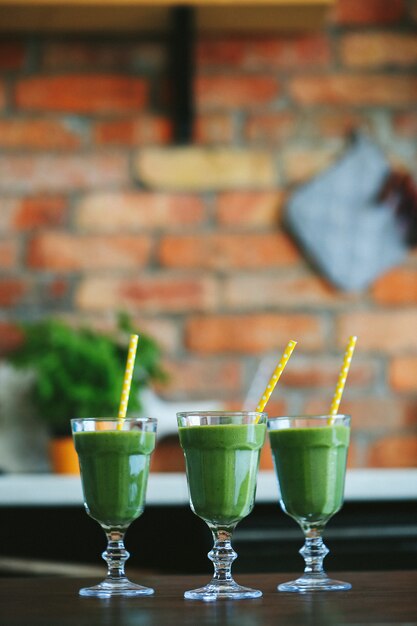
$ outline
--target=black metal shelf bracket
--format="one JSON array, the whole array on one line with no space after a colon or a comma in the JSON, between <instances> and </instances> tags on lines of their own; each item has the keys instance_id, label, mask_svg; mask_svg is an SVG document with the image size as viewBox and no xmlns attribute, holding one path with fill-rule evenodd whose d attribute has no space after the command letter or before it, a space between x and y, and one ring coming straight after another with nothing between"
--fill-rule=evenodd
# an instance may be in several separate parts
<instances>
[{"instance_id":1,"label":"black metal shelf bracket","mask_svg":"<svg viewBox=\"0 0 417 626\"><path fill-rule=\"evenodd\" d=\"M192 140L194 123L194 85L195 63L195 13L193 7L187 6L176 6L171 11L170 62L170 74L172 102L173 139L176 144L187 144Z\"/></svg>"}]
</instances>

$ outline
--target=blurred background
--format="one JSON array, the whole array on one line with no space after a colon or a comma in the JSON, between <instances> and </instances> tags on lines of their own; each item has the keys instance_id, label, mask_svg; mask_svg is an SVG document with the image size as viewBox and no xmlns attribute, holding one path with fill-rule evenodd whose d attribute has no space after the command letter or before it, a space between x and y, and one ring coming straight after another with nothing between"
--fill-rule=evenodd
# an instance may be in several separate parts
<instances>
[{"instance_id":1,"label":"blurred background","mask_svg":"<svg viewBox=\"0 0 417 626\"><path fill-rule=\"evenodd\" d=\"M2 469L46 471L51 467L42 451L49 434L39 434L39 454L27 455L37 430L30 407L15 409L30 381L16 378L8 368L11 356L22 343L21 324L56 318L73 328L82 325L99 332L114 333L120 311L128 313L134 325L159 345L158 365L166 371L166 380L149 379L143 409L164 420L153 469L161 471L182 471L184 466L176 438L175 410L186 408L252 408L289 338L299 343L267 407L270 415L328 411L348 336L359 337L340 410L353 415L350 468L409 468L417 466L417 254L415 249L417 144L417 0L321 0L254 3L248 12L234 2L212 14L207 6L170 15L165 3L133 6L89 3L64 8L30 0L17 3L0 1L0 350L0 446L12 453ZM401 229L401 244L393 228L384 233L384 245L368 247L374 270L359 287L344 286L331 278L331 268L319 263L285 216L300 189L313 192L312 212L326 209L315 232L333 240L332 216L349 201L357 185L359 195L351 210L383 200ZM384 162L379 183L362 199L359 191L371 176L363 162L356 176L342 168L332 183L332 196L310 188L310 183L332 173L355 148L358 135L370 142ZM360 212L348 229L333 241L338 250L362 239L369 229ZM261 468L273 467L266 449Z\"/></svg>"},{"instance_id":2,"label":"blurred background","mask_svg":"<svg viewBox=\"0 0 417 626\"><path fill-rule=\"evenodd\" d=\"M417 2L402 0L339 0L326 6L318 21L298 8L296 27L285 28L285 10L268 31L222 32L220 12L217 32L194 32L191 84L194 114L187 117L189 140L180 143L174 139L173 100L177 76L172 74L172 47L167 33L152 25L142 33L138 23L118 35L111 26L92 33L74 9L67 17L70 33L50 19L7 5L1 8L0 80L0 350L4 360L20 339L15 324L51 316L105 330L113 329L118 311L129 311L135 324L159 342L169 381L154 390L162 399L191 402L194 409L204 400L240 408L263 358L268 372L290 337L299 344L269 404L270 415L328 409L345 345L351 333L359 338L341 409L353 415L353 442L349 464L356 467L417 466L417 256L411 246L401 261L379 275L364 289L349 291L338 288L314 267L283 224L286 203L294 190L333 164L349 149L350 132L360 130L375 142L392 165L414 176L416 170L417 92Z\"/></svg>"}]
</instances>

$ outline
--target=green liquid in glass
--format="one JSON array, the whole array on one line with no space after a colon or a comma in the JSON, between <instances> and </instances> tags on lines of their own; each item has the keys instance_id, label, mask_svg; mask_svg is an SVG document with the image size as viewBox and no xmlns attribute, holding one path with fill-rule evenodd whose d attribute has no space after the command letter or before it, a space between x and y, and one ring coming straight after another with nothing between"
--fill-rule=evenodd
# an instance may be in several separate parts
<instances>
[{"instance_id":1,"label":"green liquid in glass","mask_svg":"<svg viewBox=\"0 0 417 626\"><path fill-rule=\"evenodd\" d=\"M346 461L349 442L349 428L342 425L331 425L323 427L279 429L269 432L271 446L280 488L282 501L287 513L296 519L311 522L323 521L328 519L338 511L342 505L343 501Z\"/></svg>"},{"instance_id":2,"label":"green liquid in glass","mask_svg":"<svg viewBox=\"0 0 417 626\"><path fill-rule=\"evenodd\" d=\"M151 454L155 445L155 433L133 430L131 431L106 431L80 432L74 434L75 446L79 457L85 504L89 515L104 526L110 528L126 527L143 512Z\"/></svg>"},{"instance_id":3,"label":"green liquid in glass","mask_svg":"<svg viewBox=\"0 0 417 626\"><path fill-rule=\"evenodd\" d=\"M260 453L265 438L266 424L223 424L216 425L179 427L180 442L185 452L188 481L193 511L200 517L213 525L226 527L232 526L249 514L253 507L256 489L256 484Z\"/></svg>"}]
</instances>

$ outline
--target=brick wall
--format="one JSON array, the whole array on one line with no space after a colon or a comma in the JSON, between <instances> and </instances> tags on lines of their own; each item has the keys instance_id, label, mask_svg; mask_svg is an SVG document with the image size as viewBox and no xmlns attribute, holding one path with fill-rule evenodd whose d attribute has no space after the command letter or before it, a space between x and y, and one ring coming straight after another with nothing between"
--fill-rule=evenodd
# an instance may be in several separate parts
<instances>
[{"instance_id":1,"label":"brick wall","mask_svg":"<svg viewBox=\"0 0 417 626\"><path fill-rule=\"evenodd\" d=\"M289 338L300 342L270 403L270 412L327 411L347 337L357 333L359 340L341 409L353 414L352 466L417 466L417 254L411 251L404 264L382 277L365 294L340 293L313 271L279 224L290 189L331 163L346 145L346 134L353 126L367 130L394 160L404 162L415 175L417 167L417 1L397 0L339 0L323 31L292 36L238 37L198 40L195 92L197 111L193 144L184 148L171 145L167 72L167 50L164 41L118 38L52 38L2 39L0 47L0 348L4 355L16 340L15 321L56 314L105 328L112 327L117 309L126 308L139 325L160 340L171 381L161 393L172 399L219 399L239 408L261 357L279 353Z\"/></svg>"}]
</instances>

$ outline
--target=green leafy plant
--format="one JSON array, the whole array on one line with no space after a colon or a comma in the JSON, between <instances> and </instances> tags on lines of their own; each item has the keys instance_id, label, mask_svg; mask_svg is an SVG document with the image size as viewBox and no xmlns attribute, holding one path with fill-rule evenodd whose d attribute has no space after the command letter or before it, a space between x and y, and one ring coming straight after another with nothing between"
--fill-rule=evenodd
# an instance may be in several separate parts
<instances>
[{"instance_id":1,"label":"green leafy plant","mask_svg":"<svg viewBox=\"0 0 417 626\"><path fill-rule=\"evenodd\" d=\"M126 362L129 333L136 333L140 336L134 374L132 381L129 403L129 413L136 414L141 410L140 391L154 380L163 381L166 377L160 363L160 349L154 340L133 328L130 318L125 314L120 314L117 331L112 334L104 334L87 327L75 328L55 319L46 319L38 322L22 324L23 341L19 347L8 356L9 360L15 367L33 370L36 376L32 392L33 406L40 418L45 420L52 436L65 436L70 434L70 419L77 417L109 417L117 415Z\"/></svg>"}]
</instances>

